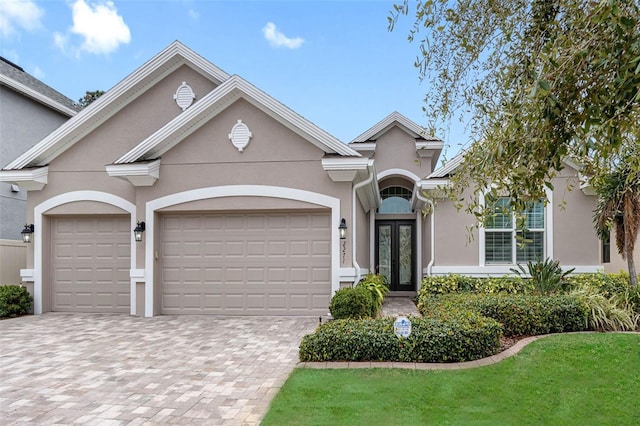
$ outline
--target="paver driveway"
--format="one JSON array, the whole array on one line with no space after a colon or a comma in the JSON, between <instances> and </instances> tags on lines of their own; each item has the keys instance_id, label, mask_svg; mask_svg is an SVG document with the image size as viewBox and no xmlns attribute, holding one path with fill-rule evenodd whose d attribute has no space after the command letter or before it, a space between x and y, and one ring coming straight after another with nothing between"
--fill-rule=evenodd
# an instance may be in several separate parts
<instances>
[{"instance_id":1,"label":"paver driveway","mask_svg":"<svg viewBox=\"0 0 640 426\"><path fill-rule=\"evenodd\" d=\"M149 318L102 314L65 314L55 313L0 321L0 424L89 424L93 425L142 424L238 424L245 425L258 424L273 398L297 362L298 346L303 335L314 331L318 318L181 316L161 316Z\"/></svg>"}]
</instances>

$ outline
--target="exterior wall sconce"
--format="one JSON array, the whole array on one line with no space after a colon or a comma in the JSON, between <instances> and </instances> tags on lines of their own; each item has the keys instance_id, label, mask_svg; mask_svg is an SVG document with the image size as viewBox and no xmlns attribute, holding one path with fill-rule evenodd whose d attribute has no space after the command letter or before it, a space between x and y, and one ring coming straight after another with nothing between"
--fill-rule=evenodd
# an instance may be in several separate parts
<instances>
[{"instance_id":1,"label":"exterior wall sconce","mask_svg":"<svg viewBox=\"0 0 640 426\"><path fill-rule=\"evenodd\" d=\"M32 241L32 236L34 232L34 225L32 224L25 224L25 225L22 231L21 230L22 239L24 243L31 243Z\"/></svg>"},{"instance_id":2,"label":"exterior wall sconce","mask_svg":"<svg viewBox=\"0 0 640 426\"><path fill-rule=\"evenodd\" d=\"M343 217L338 228L339 230L340 239L342 240L346 239L346 235L347 229L346 221Z\"/></svg>"},{"instance_id":3,"label":"exterior wall sconce","mask_svg":"<svg viewBox=\"0 0 640 426\"><path fill-rule=\"evenodd\" d=\"M136 227L133 231L134 233L134 237L136 242L141 242L142 240L143 234L145 230L145 222L143 221L141 222L137 222L137 226Z\"/></svg>"}]
</instances>

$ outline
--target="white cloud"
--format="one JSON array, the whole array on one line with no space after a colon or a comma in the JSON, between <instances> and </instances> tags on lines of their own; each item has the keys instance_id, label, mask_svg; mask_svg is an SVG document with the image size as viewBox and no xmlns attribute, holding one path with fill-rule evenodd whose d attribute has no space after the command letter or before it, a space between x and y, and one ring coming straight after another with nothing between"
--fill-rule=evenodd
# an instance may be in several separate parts
<instances>
[{"instance_id":1,"label":"white cloud","mask_svg":"<svg viewBox=\"0 0 640 426\"><path fill-rule=\"evenodd\" d=\"M15 33L20 29L28 31L33 31L42 27L41 19L44 14L44 10L40 8L31 0L0 0L0 35L7 37Z\"/></svg>"},{"instance_id":2,"label":"white cloud","mask_svg":"<svg viewBox=\"0 0 640 426\"><path fill-rule=\"evenodd\" d=\"M285 47L291 49L295 49L300 47L304 43L304 39L300 37L292 38L285 36L282 32L278 31L276 26L273 22L268 22L262 30L265 38L269 43L273 47Z\"/></svg>"},{"instance_id":3,"label":"white cloud","mask_svg":"<svg viewBox=\"0 0 640 426\"><path fill-rule=\"evenodd\" d=\"M200 16L199 12L193 9L189 9L188 11L188 15L191 19L195 21L199 20Z\"/></svg>"},{"instance_id":4,"label":"white cloud","mask_svg":"<svg viewBox=\"0 0 640 426\"><path fill-rule=\"evenodd\" d=\"M69 47L70 39L68 34L54 33L54 44L64 52L75 51L76 55L83 51L95 54L108 54L118 49L121 44L126 44L130 42L131 36L129 28L118 12L113 2L109 1L88 4L83 0L76 0L72 7L72 13L73 25L69 31L82 37L83 41L79 48Z\"/></svg>"}]
</instances>

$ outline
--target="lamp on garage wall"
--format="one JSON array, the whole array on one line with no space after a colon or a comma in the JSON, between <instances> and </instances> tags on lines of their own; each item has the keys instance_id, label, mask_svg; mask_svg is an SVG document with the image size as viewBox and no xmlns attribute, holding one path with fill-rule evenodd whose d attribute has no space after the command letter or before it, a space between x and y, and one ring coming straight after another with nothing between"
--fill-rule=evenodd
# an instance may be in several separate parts
<instances>
[{"instance_id":1,"label":"lamp on garage wall","mask_svg":"<svg viewBox=\"0 0 640 426\"><path fill-rule=\"evenodd\" d=\"M342 240L346 239L346 235L347 229L346 221L343 217L341 220L341 222L338 228L339 230L340 239Z\"/></svg>"},{"instance_id":2,"label":"lamp on garage wall","mask_svg":"<svg viewBox=\"0 0 640 426\"><path fill-rule=\"evenodd\" d=\"M134 233L134 237L136 242L141 242L142 240L143 234L145 230L145 222L143 221L141 222L137 222L137 226L136 227L133 231Z\"/></svg>"},{"instance_id":3,"label":"lamp on garage wall","mask_svg":"<svg viewBox=\"0 0 640 426\"><path fill-rule=\"evenodd\" d=\"M341 263L343 264L345 260L346 254L346 236L347 228L346 221L343 217L338 228L341 242Z\"/></svg>"},{"instance_id":4,"label":"lamp on garage wall","mask_svg":"<svg viewBox=\"0 0 640 426\"><path fill-rule=\"evenodd\" d=\"M34 225L32 224L25 224L25 225L22 231L21 230L22 239L24 243L31 243L32 239L32 236L34 232Z\"/></svg>"}]
</instances>

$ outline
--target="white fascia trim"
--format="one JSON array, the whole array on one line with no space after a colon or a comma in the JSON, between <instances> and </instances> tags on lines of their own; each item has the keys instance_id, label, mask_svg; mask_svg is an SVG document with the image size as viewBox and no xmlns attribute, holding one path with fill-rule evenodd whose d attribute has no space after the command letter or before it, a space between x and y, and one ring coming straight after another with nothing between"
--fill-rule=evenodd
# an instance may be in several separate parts
<instances>
[{"instance_id":1,"label":"white fascia trim","mask_svg":"<svg viewBox=\"0 0 640 426\"><path fill-rule=\"evenodd\" d=\"M96 191L74 191L55 196L41 203L34 208L34 266L33 270L34 292L34 314L42 314L43 276L43 248L42 233L43 216L47 211L58 206L69 203L79 201L93 201L106 203L120 208L130 214L130 227L133 231L136 225L136 206L131 202L113 194ZM136 244L133 232L130 232L130 270L133 271L136 267ZM130 282L130 309L131 315L136 315L136 303L135 280L132 278Z\"/></svg>"},{"instance_id":2,"label":"white fascia trim","mask_svg":"<svg viewBox=\"0 0 640 426\"><path fill-rule=\"evenodd\" d=\"M416 141L416 150L439 150L443 148L444 146L444 142L440 141Z\"/></svg>"},{"instance_id":3,"label":"white fascia trim","mask_svg":"<svg viewBox=\"0 0 640 426\"><path fill-rule=\"evenodd\" d=\"M367 171L369 167L370 160L366 157L340 157L338 158L323 158L321 161L323 168L327 173L333 182L353 182L360 172Z\"/></svg>"},{"instance_id":4,"label":"white fascia trim","mask_svg":"<svg viewBox=\"0 0 640 426\"><path fill-rule=\"evenodd\" d=\"M106 170L109 176L122 178L128 180L135 186L151 186L159 179L160 159L150 162L107 165Z\"/></svg>"},{"instance_id":5,"label":"white fascia trim","mask_svg":"<svg viewBox=\"0 0 640 426\"><path fill-rule=\"evenodd\" d=\"M116 164L129 163L148 158L158 158L200 127L231 104L238 99L243 98L271 116L327 153L336 153L347 156L361 157L361 155L268 95L235 74L200 100L114 162Z\"/></svg>"},{"instance_id":6,"label":"white fascia trim","mask_svg":"<svg viewBox=\"0 0 640 426\"><path fill-rule=\"evenodd\" d=\"M134 94L132 89L148 79L153 78L146 85L158 80L186 63L186 60L190 61L196 66L201 66L204 73L210 73L210 77L216 81L228 78L228 75L180 43L176 41L148 61L127 77L108 91L71 119L64 123L41 141L8 165L4 169L22 169L38 158L43 165L48 163L68 148L60 147L53 149L59 144L66 140L66 145L70 146L82 138L87 132L113 115L143 93L143 90L136 90ZM130 91L131 97L125 97Z\"/></svg>"},{"instance_id":7,"label":"white fascia trim","mask_svg":"<svg viewBox=\"0 0 640 426\"><path fill-rule=\"evenodd\" d=\"M443 178L453 173L460 165L464 159L465 151L464 151L454 157L445 164L445 165L431 173L426 179L437 178Z\"/></svg>"},{"instance_id":8,"label":"white fascia trim","mask_svg":"<svg viewBox=\"0 0 640 426\"><path fill-rule=\"evenodd\" d=\"M351 148L359 152L368 152L375 151L376 146L376 142L360 143L353 143L353 142L349 144Z\"/></svg>"},{"instance_id":9,"label":"white fascia trim","mask_svg":"<svg viewBox=\"0 0 640 426\"><path fill-rule=\"evenodd\" d=\"M377 139L380 133L395 122L406 128L406 130L412 132L414 137L424 137L425 129L396 111L395 111L352 140L352 143L365 142L372 139Z\"/></svg>"},{"instance_id":10,"label":"white fascia trim","mask_svg":"<svg viewBox=\"0 0 640 426\"><path fill-rule=\"evenodd\" d=\"M356 268L340 268L340 282L350 282L355 285L355 280L358 275L356 272ZM359 276L365 275L369 273L369 268L360 268L360 272Z\"/></svg>"},{"instance_id":11,"label":"white fascia trim","mask_svg":"<svg viewBox=\"0 0 640 426\"><path fill-rule=\"evenodd\" d=\"M0 170L0 182L7 182L14 183L24 188L28 191L37 190L41 190L48 182L48 167L49 166L31 169L15 170Z\"/></svg>"},{"instance_id":12,"label":"white fascia trim","mask_svg":"<svg viewBox=\"0 0 640 426\"><path fill-rule=\"evenodd\" d=\"M341 217L340 206L340 199L323 194L293 188L261 185L228 185L195 189L169 195L146 202L145 260L145 317L152 317L154 313L154 259L155 235L154 235L156 212L161 209L178 204L199 200L226 197L240 197L244 196L276 198L296 200L331 208L331 296L340 288L340 241L338 229Z\"/></svg>"},{"instance_id":13,"label":"white fascia trim","mask_svg":"<svg viewBox=\"0 0 640 426\"><path fill-rule=\"evenodd\" d=\"M401 176L406 178L414 182L420 181L420 177L414 173L410 171L403 169L396 168L392 168L379 172L377 175L377 180L379 181L387 177L392 176Z\"/></svg>"},{"instance_id":14,"label":"white fascia trim","mask_svg":"<svg viewBox=\"0 0 640 426\"><path fill-rule=\"evenodd\" d=\"M510 268L517 269L517 265L493 265L489 266L432 266L432 275L444 275L455 274L481 277L513 275L516 274ZM586 273L593 273L605 271L603 265L578 265L574 266L570 265L561 265L564 271L575 267L573 274ZM425 267L423 274L427 274L427 270Z\"/></svg>"},{"instance_id":15,"label":"white fascia trim","mask_svg":"<svg viewBox=\"0 0 640 426\"><path fill-rule=\"evenodd\" d=\"M4 75L0 74L0 83L26 96L35 100L40 103L69 117L74 116L79 112L60 103L21 83Z\"/></svg>"},{"instance_id":16,"label":"white fascia trim","mask_svg":"<svg viewBox=\"0 0 640 426\"><path fill-rule=\"evenodd\" d=\"M450 185L450 180L442 178L436 178L434 179L427 179L423 180L418 183L420 189L426 191L439 189L446 186Z\"/></svg>"}]
</instances>

